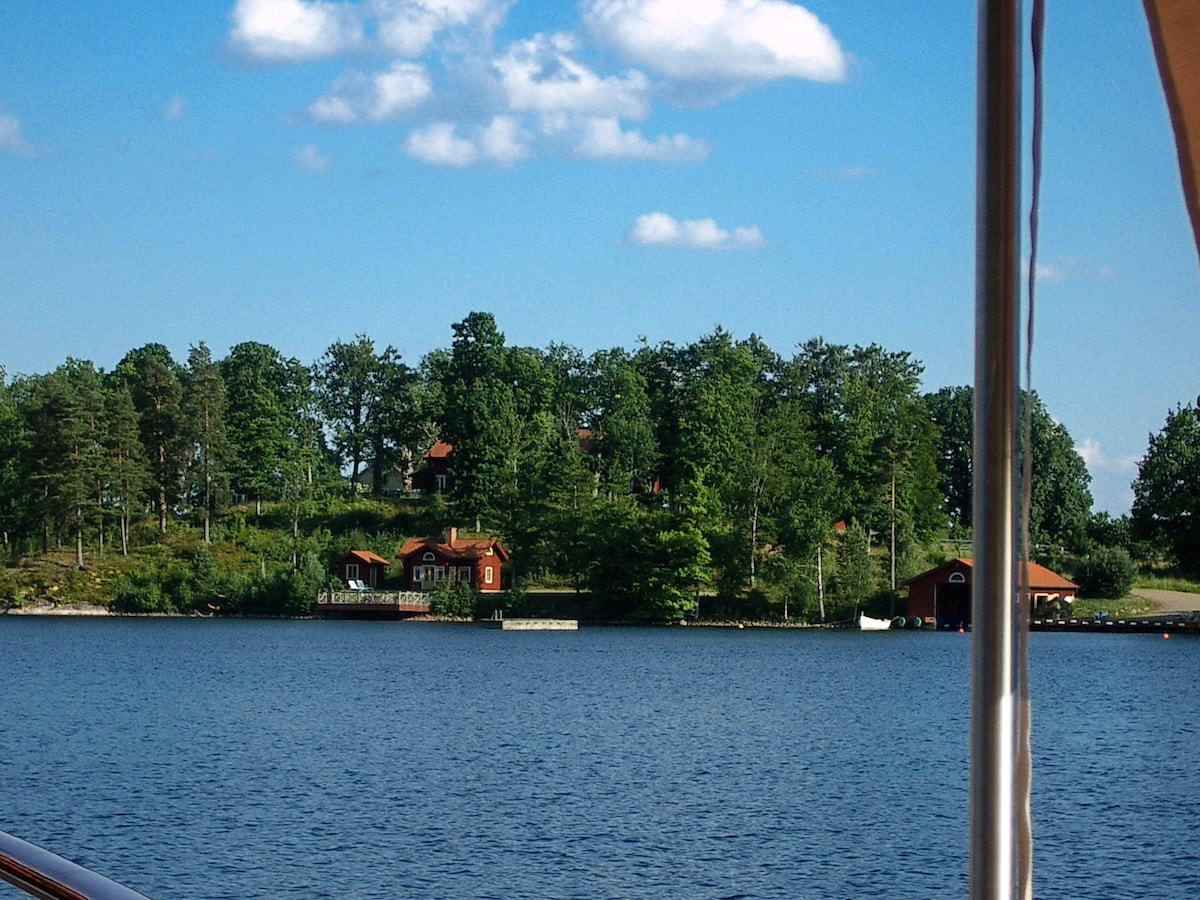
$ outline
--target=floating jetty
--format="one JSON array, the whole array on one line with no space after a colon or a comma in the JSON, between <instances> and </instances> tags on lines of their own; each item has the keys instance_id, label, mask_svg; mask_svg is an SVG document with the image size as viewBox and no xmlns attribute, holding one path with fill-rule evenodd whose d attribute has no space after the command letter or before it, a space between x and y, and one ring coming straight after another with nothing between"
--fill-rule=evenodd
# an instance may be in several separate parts
<instances>
[{"instance_id":1,"label":"floating jetty","mask_svg":"<svg viewBox=\"0 0 1200 900\"><path fill-rule=\"evenodd\" d=\"M563 631L573 631L578 630L578 620L572 619L538 618L492 618L479 621L481 625L486 628L507 631L544 631L548 630Z\"/></svg>"},{"instance_id":2,"label":"floating jetty","mask_svg":"<svg viewBox=\"0 0 1200 900\"><path fill-rule=\"evenodd\" d=\"M1046 631L1100 634L1105 633L1154 633L1166 635L1179 634L1200 635L1200 613L1179 615L1113 619L1109 618L1079 619L1033 619L1030 623L1030 631Z\"/></svg>"}]
</instances>

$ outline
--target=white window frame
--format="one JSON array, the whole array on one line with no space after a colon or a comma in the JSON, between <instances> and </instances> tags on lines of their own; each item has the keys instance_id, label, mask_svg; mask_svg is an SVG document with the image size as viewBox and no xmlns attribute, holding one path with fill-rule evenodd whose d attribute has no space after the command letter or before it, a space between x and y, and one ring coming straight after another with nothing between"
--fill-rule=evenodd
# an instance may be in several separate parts
<instances>
[{"instance_id":1,"label":"white window frame","mask_svg":"<svg viewBox=\"0 0 1200 900\"><path fill-rule=\"evenodd\" d=\"M491 585L493 582L493 567L489 566L484 567L485 584Z\"/></svg>"}]
</instances>

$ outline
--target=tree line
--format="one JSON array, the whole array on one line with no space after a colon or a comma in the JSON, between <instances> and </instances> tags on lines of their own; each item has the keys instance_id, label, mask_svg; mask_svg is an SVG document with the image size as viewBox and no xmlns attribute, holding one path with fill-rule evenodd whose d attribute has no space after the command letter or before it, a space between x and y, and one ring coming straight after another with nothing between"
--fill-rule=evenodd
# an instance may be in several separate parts
<instances>
[{"instance_id":1,"label":"tree line","mask_svg":"<svg viewBox=\"0 0 1200 900\"><path fill-rule=\"evenodd\" d=\"M666 342L585 353L562 343L541 349L508 345L491 314L476 311L452 326L452 342L411 365L368 335L334 343L310 366L257 342L240 343L217 361L202 341L179 363L161 343L130 350L110 373L71 358L50 373L0 380L0 529L10 554L72 544L80 567L87 551L127 554L134 522L152 522L158 535L183 522L209 544L211 524L236 497L260 513L265 503L284 513L299 546L313 502L344 491L348 503L368 489L380 490L389 472L410 473L437 439L453 446L448 494L420 499L426 523L470 524L500 537L512 554L511 584L550 583L590 589L612 617L674 618L694 613L699 596L733 614L762 614L789 598L797 615L826 599L859 602L924 569L938 540L970 537L972 389L961 387L921 393L922 365L907 352L810 340L785 357L756 336L738 341L720 328L685 346ZM1042 554L1083 554L1100 542L1127 543L1131 524L1092 515L1088 473L1067 432L1032 394L1032 544Z\"/></svg>"}]
</instances>

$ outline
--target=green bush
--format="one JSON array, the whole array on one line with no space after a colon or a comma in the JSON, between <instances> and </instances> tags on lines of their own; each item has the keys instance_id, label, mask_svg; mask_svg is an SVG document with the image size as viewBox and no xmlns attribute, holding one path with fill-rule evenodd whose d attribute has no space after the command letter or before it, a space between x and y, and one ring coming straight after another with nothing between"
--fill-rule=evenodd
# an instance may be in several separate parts
<instances>
[{"instance_id":1,"label":"green bush","mask_svg":"<svg viewBox=\"0 0 1200 900\"><path fill-rule=\"evenodd\" d=\"M452 587L437 587L430 596L430 610L432 614L441 616L462 617L472 617L476 615L476 609L480 599L477 591L465 583L460 583Z\"/></svg>"},{"instance_id":2,"label":"green bush","mask_svg":"<svg viewBox=\"0 0 1200 900\"><path fill-rule=\"evenodd\" d=\"M1124 548L1116 547L1098 548L1082 560L1076 577L1080 586L1080 593L1087 597L1118 599L1128 594L1133 585L1135 574L1135 567L1129 554Z\"/></svg>"},{"instance_id":3,"label":"green bush","mask_svg":"<svg viewBox=\"0 0 1200 900\"><path fill-rule=\"evenodd\" d=\"M159 583L152 580L128 579L119 583L111 608L114 612L132 614L163 613L173 611L172 605L163 592Z\"/></svg>"}]
</instances>

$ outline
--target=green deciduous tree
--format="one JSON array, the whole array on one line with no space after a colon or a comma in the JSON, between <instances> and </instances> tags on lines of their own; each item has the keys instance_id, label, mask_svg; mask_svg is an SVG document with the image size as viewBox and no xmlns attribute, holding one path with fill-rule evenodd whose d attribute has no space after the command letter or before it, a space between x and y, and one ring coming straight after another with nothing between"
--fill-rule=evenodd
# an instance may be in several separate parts
<instances>
[{"instance_id":1,"label":"green deciduous tree","mask_svg":"<svg viewBox=\"0 0 1200 900\"><path fill-rule=\"evenodd\" d=\"M226 392L227 437L232 451L229 465L231 485L235 492L254 498L257 513L261 513L262 499L278 497L282 489L283 465L310 410L311 402L309 370L296 359L283 357L275 348L256 342L243 342L234 346L219 365Z\"/></svg>"},{"instance_id":2,"label":"green deciduous tree","mask_svg":"<svg viewBox=\"0 0 1200 900\"><path fill-rule=\"evenodd\" d=\"M621 349L595 352L588 362L587 389L587 420L594 448L599 486L609 497L630 492L639 494L652 491L659 466L660 456L646 378L632 355Z\"/></svg>"},{"instance_id":3,"label":"green deciduous tree","mask_svg":"<svg viewBox=\"0 0 1200 900\"><path fill-rule=\"evenodd\" d=\"M362 463L365 458L369 443L369 421L379 401L378 364L373 340L365 335L358 335L352 343L334 342L314 367L314 380L318 405L332 433L334 447L341 461L350 466L350 490L352 496L356 491Z\"/></svg>"},{"instance_id":4,"label":"green deciduous tree","mask_svg":"<svg viewBox=\"0 0 1200 900\"><path fill-rule=\"evenodd\" d=\"M1021 396L1031 416L1031 441L1030 542L1039 553L1053 557L1061 550L1078 553L1087 549L1092 499L1089 488L1090 476L1065 426L1053 419L1036 393L1028 392ZM944 505L954 525L970 528L972 509L972 436L974 417L974 390L969 386L944 389L925 398L932 420L937 427L937 466Z\"/></svg>"},{"instance_id":5,"label":"green deciduous tree","mask_svg":"<svg viewBox=\"0 0 1200 900\"><path fill-rule=\"evenodd\" d=\"M1036 551L1053 559L1060 548L1071 553L1083 553L1088 547L1088 527L1091 513L1092 499L1089 487L1091 477L1065 426L1053 419L1035 392L1025 392L1021 402L1033 403L1031 431L1032 473L1030 513L1030 542Z\"/></svg>"},{"instance_id":6,"label":"green deciduous tree","mask_svg":"<svg viewBox=\"0 0 1200 900\"><path fill-rule=\"evenodd\" d=\"M1135 534L1167 549L1184 569L1190 572L1200 571L1200 398L1195 405L1179 406L1169 413L1161 431L1150 436L1147 453L1139 465L1137 477L1133 485L1134 495L1131 517Z\"/></svg>"},{"instance_id":7,"label":"green deciduous tree","mask_svg":"<svg viewBox=\"0 0 1200 900\"><path fill-rule=\"evenodd\" d=\"M946 387L924 397L932 421L937 427L937 464L941 492L944 498L944 507L953 528L969 533L972 526L973 504L973 468L972 449L974 412L973 408L974 398L973 387Z\"/></svg>"},{"instance_id":8,"label":"green deciduous tree","mask_svg":"<svg viewBox=\"0 0 1200 900\"><path fill-rule=\"evenodd\" d=\"M332 435L334 448L343 464L349 466L351 495L357 490L363 462L370 456L373 461L376 490L381 489L384 472L399 455L404 446L416 440L422 414L416 400L414 374L401 362L398 352L391 346L376 354L373 339L359 334L352 343L335 342L313 369L317 404Z\"/></svg>"},{"instance_id":9,"label":"green deciduous tree","mask_svg":"<svg viewBox=\"0 0 1200 900\"><path fill-rule=\"evenodd\" d=\"M807 410L818 455L831 463L836 477L834 494L840 509L839 518L858 520L868 532L885 536L890 548L893 529L896 560L910 557L913 548L945 532L946 518L938 485L936 429L918 392L922 367L906 352L889 352L876 345L847 347L815 339L804 344L785 376Z\"/></svg>"},{"instance_id":10,"label":"green deciduous tree","mask_svg":"<svg viewBox=\"0 0 1200 900\"><path fill-rule=\"evenodd\" d=\"M649 510L626 495L599 502L588 511L584 528L587 560L583 581L593 593L599 615L616 619L627 618L651 621L676 621L696 615L698 588L711 578L711 558L706 538L685 513L661 509Z\"/></svg>"},{"instance_id":11,"label":"green deciduous tree","mask_svg":"<svg viewBox=\"0 0 1200 900\"><path fill-rule=\"evenodd\" d=\"M439 375L443 394L442 433L454 448L452 467L455 495L464 513L505 532L519 526L520 506L530 494L539 473L540 463L555 435L554 399L557 388L554 370L539 351L529 348L509 348L490 313L474 312L453 326L454 335L450 355L443 359Z\"/></svg>"}]
</instances>

